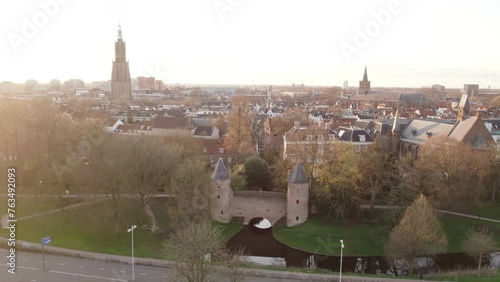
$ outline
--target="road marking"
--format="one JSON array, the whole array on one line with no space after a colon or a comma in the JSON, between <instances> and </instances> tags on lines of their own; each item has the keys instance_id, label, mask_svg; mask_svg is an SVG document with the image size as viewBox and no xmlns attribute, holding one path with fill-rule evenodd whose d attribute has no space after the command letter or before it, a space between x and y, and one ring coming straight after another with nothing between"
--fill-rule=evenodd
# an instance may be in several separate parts
<instances>
[{"instance_id":1,"label":"road marking","mask_svg":"<svg viewBox=\"0 0 500 282\"><path fill-rule=\"evenodd\" d=\"M32 279L29 280L32 282L36 282L38 280Z\"/></svg>"},{"instance_id":2,"label":"road marking","mask_svg":"<svg viewBox=\"0 0 500 282\"><path fill-rule=\"evenodd\" d=\"M128 280L113 278L99 276L87 275L71 273L58 271L49 270L48 272L50 273L66 275L72 276L85 278L89 278L103 280L109 281L124 282L128 282Z\"/></svg>"},{"instance_id":3,"label":"road marking","mask_svg":"<svg viewBox=\"0 0 500 282\"><path fill-rule=\"evenodd\" d=\"M105 269L103 268L99 268L99 270L103 271Z\"/></svg>"},{"instance_id":4,"label":"road marking","mask_svg":"<svg viewBox=\"0 0 500 282\"><path fill-rule=\"evenodd\" d=\"M27 261L27 259L20 259L23 261Z\"/></svg>"},{"instance_id":5,"label":"road marking","mask_svg":"<svg viewBox=\"0 0 500 282\"><path fill-rule=\"evenodd\" d=\"M39 271L40 269L29 267L21 267L21 266L17 268L22 269L35 271Z\"/></svg>"},{"instance_id":6,"label":"road marking","mask_svg":"<svg viewBox=\"0 0 500 282\"><path fill-rule=\"evenodd\" d=\"M84 266L77 266L80 268L84 268Z\"/></svg>"},{"instance_id":7,"label":"road marking","mask_svg":"<svg viewBox=\"0 0 500 282\"><path fill-rule=\"evenodd\" d=\"M147 274L145 273L141 273L139 274L145 276Z\"/></svg>"},{"instance_id":8,"label":"road marking","mask_svg":"<svg viewBox=\"0 0 500 282\"><path fill-rule=\"evenodd\" d=\"M29 267L18 266L17 268L26 270L39 271L40 269ZM5 264L0 264L1 267L7 267L7 265Z\"/></svg>"},{"instance_id":9,"label":"road marking","mask_svg":"<svg viewBox=\"0 0 500 282\"><path fill-rule=\"evenodd\" d=\"M64 266L64 264L62 263L58 263L58 265Z\"/></svg>"},{"instance_id":10,"label":"road marking","mask_svg":"<svg viewBox=\"0 0 500 282\"><path fill-rule=\"evenodd\" d=\"M125 273L125 271L123 270L118 271L121 273Z\"/></svg>"}]
</instances>

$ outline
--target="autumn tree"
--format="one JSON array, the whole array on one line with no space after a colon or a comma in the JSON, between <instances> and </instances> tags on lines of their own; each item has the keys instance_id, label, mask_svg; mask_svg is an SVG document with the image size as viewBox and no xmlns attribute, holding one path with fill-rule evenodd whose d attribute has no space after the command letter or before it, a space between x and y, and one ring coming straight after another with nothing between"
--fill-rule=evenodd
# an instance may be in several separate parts
<instances>
[{"instance_id":1,"label":"autumn tree","mask_svg":"<svg viewBox=\"0 0 500 282\"><path fill-rule=\"evenodd\" d=\"M358 169L358 163L359 155L356 147L348 144L335 144L329 158L319 166L317 173L317 177L320 184L318 189L314 195L317 201L318 207L320 211L328 216L339 218L354 216L359 208L361 193L360 189L358 185L360 178L360 173Z\"/></svg>"},{"instance_id":2,"label":"autumn tree","mask_svg":"<svg viewBox=\"0 0 500 282\"><path fill-rule=\"evenodd\" d=\"M307 113L302 109L298 107L293 108L289 109L284 113L283 117L276 117L270 120L271 124L272 132L278 136L282 136L286 132L290 130L294 126L294 122L298 121L302 125L308 125L310 124Z\"/></svg>"},{"instance_id":3,"label":"autumn tree","mask_svg":"<svg viewBox=\"0 0 500 282\"><path fill-rule=\"evenodd\" d=\"M385 247L387 256L392 259L397 259L401 258L406 260L410 266L410 274L414 269L414 259L418 256L424 256L435 255L446 250L447 244L447 238L439 220L430 204L424 195L420 195L406 210L400 222L392 231Z\"/></svg>"},{"instance_id":4,"label":"autumn tree","mask_svg":"<svg viewBox=\"0 0 500 282\"><path fill-rule=\"evenodd\" d=\"M249 154L252 150L252 134L251 119L249 113L249 104L247 99L243 96L236 95L231 98L231 109L227 118L228 122L228 135L225 141L225 145L228 150L237 153L237 163L241 163L242 156Z\"/></svg>"},{"instance_id":5,"label":"autumn tree","mask_svg":"<svg viewBox=\"0 0 500 282\"><path fill-rule=\"evenodd\" d=\"M487 230L483 229L484 230L477 231L471 228L467 233L465 240L462 243L462 249L469 255L478 261L478 275L481 268L481 264L484 256L492 252L497 251L498 247L495 241L491 235L487 233Z\"/></svg>"}]
</instances>

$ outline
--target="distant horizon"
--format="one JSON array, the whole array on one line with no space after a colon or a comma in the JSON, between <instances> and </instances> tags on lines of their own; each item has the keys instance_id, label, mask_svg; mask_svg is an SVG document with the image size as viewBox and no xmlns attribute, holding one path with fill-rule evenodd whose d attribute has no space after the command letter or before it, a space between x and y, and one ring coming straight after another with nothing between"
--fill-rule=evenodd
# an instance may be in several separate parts
<instances>
[{"instance_id":1,"label":"distant horizon","mask_svg":"<svg viewBox=\"0 0 500 282\"><path fill-rule=\"evenodd\" d=\"M165 86L199 86L222 87L267 87L271 86L284 87L293 87L293 84L255 84L221 83L177 83L173 82L171 83L164 83ZM372 84L370 89L377 89L386 88L391 89L396 88L407 89L430 88L434 85L439 85L444 86L446 90L450 89L454 90L458 90L463 89L464 85L457 87L448 87L444 85L437 83L432 85L412 86L377 86ZM334 87L343 88L343 85L329 85L313 84L315 85L304 84L304 86L309 88L314 87L323 87L321 88ZM24 81L11 81L7 80L3 81L0 81L0 83L9 82L15 84L25 84L29 80L34 78L29 78ZM110 79L106 80L84 80L82 79L86 85L95 82L100 82L104 81L108 82L112 81ZM500 88L493 88L481 87L481 85L477 83L463 83L466 84L478 84L480 89L496 90L500 90ZM49 85L51 80L45 81L40 81L35 78L38 84L45 85ZM60 81L62 86L66 80L79 79L81 78L72 78L64 80L55 78L52 78ZM349 85L348 89L358 88L358 83L355 85ZM295 87L300 87L303 85L295 83ZM137 77L131 77L131 79L137 79Z\"/></svg>"},{"instance_id":2,"label":"distant horizon","mask_svg":"<svg viewBox=\"0 0 500 282\"><path fill-rule=\"evenodd\" d=\"M172 1L136 0L120 1L27 0L0 2L0 51L0 60L5 67L0 69L0 81L24 82L30 78L42 82L57 79L63 81L74 78L90 81L105 81L110 79L118 26L121 22L132 77L152 76L168 84L255 85L285 85L300 84L330 87L340 85L347 79L351 87L356 87L363 74L364 67L368 65L368 75L373 87L421 88L438 84L450 88L461 88L465 84L479 84L481 89L500 88L500 52L496 51L500 43L495 27L500 26L500 18L494 13L500 9L500 1L488 0L477 2L469 0L420 1L400 0L359 0L348 2L317 0L312 3L304 0L247 1L211 0L201 3L195 0Z\"/></svg>"}]
</instances>

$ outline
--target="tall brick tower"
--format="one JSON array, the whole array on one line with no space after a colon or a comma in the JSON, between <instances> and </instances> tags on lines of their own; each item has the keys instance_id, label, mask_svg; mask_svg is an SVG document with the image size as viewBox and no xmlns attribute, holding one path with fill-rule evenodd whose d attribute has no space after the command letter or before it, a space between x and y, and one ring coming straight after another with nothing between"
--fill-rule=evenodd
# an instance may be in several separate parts
<instances>
[{"instance_id":1,"label":"tall brick tower","mask_svg":"<svg viewBox=\"0 0 500 282\"><path fill-rule=\"evenodd\" d=\"M309 181L302 165L299 161L295 167L288 180L287 197L287 226L293 226L298 225L303 223L308 220L309 198Z\"/></svg>"},{"instance_id":2,"label":"tall brick tower","mask_svg":"<svg viewBox=\"0 0 500 282\"><path fill-rule=\"evenodd\" d=\"M129 67L128 61L126 59L126 46L123 40L122 35L121 27L119 24L118 33L118 38L115 44L115 59L113 62L111 84L111 99L118 103L124 104L128 104L131 98L131 83Z\"/></svg>"},{"instance_id":3,"label":"tall brick tower","mask_svg":"<svg viewBox=\"0 0 500 282\"><path fill-rule=\"evenodd\" d=\"M225 167L223 160L220 157L212 174L210 183L211 187L210 194L210 215L212 219L217 221L226 223L230 222L232 217L231 210L231 203L233 199L233 191L230 185L230 175Z\"/></svg>"}]
</instances>

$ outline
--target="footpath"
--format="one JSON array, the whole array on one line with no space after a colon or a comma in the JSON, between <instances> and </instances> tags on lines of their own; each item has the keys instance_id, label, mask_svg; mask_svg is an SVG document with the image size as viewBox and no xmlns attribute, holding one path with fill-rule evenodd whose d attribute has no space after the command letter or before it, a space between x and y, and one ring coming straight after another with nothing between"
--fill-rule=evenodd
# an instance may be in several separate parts
<instances>
[{"instance_id":1,"label":"footpath","mask_svg":"<svg viewBox=\"0 0 500 282\"><path fill-rule=\"evenodd\" d=\"M334 282L339 281L339 275L335 274L317 274L296 272L243 268L244 275L252 276L298 280L307 281L325 281ZM131 257L81 251L49 246L45 246L45 253L50 254L81 258L87 259L98 260L105 262L114 262L118 263L131 264ZM380 282L384 281L405 282L414 282L417 280L405 279L399 279L388 277L367 277L343 275L342 282ZM134 257L135 264L142 265L165 268L172 268L175 263L171 261ZM16 240L16 250L32 252L42 252L42 248L40 244L33 243L24 241ZM7 248L7 238L0 238L0 248ZM226 272L222 267L216 270L220 272Z\"/></svg>"}]
</instances>

